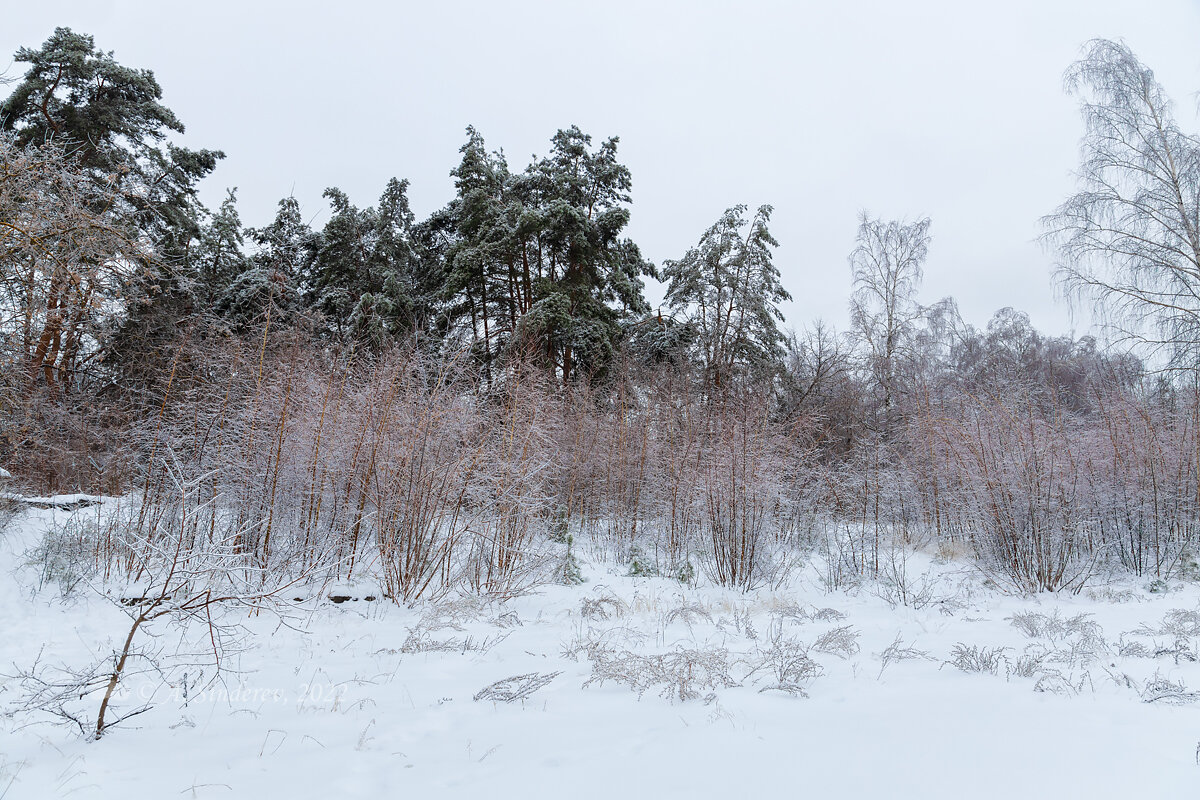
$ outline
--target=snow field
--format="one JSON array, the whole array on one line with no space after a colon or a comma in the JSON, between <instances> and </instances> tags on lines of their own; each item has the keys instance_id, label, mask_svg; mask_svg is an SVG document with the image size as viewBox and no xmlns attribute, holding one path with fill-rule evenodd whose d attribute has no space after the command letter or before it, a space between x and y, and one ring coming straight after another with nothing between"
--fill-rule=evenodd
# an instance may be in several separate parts
<instances>
[{"instance_id":1,"label":"snow field","mask_svg":"<svg viewBox=\"0 0 1200 800\"><path fill-rule=\"evenodd\" d=\"M213 667L179 654L202 651L203 630L152 630L164 672L131 674L118 701L126 707L144 699L154 706L93 742L45 716L22 711L17 680L0 677L0 796L6 798L212 797L347 798L390 796L542 798L820 796L847 797L1187 797L1195 793L1200 720L1191 687L1200 688L1200 589L1190 584L1156 594L1133 582L1062 596L1013 597L997 593L968 567L912 554L907 569L925 574L936 590L922 609L892 604L869 582L852 593L822 591L814 568L796 571L788 586L745 594L658 578L625 578L614 565L585 562L582 587L549 586L504 603L459 596L409 609L365 599L371 585L340 587L358 600L307 599L278 616L238 614L247 634L224 654L222 682L209 684ZM51 508L24 512L0 534L0 671L9 676L40 658L42 664L90 662L118 647L129 627L122 607L86 590L62 600L54 586L39 586L23 555L49 525L72 512Z\"/></svg>"}]
</instances>

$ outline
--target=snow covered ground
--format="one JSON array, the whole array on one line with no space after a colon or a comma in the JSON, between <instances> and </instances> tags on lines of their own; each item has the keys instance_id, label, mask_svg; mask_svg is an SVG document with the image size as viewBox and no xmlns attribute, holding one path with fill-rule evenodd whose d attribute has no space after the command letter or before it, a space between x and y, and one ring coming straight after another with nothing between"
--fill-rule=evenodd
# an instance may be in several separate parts
<instances>
[{"instance_id":1,"label":"snow covered ground","mask_svg":"<svg viewBox=\"0 0 1200 800\"><path fill-rule=\"evenodd\" d=\"M934 591L921 608L906 607L870 583L851 593L825 593L812 570L797 570L787 587L743 594L659 578L623 578L617 568L585 561L582 587L551 586L503 604L460 598L411 610L365 599L371 587L346 587L353 600L306 599L283 624L274 614L239 618L250 634L225 655L225 682L213 685L175 654L174 631L156 631L168 674L133 676L118 703L127 709L148 698L154 706L93 742L44 716L21 713L18 681L0 677L0 796L7 800L31 798L730 797L1191 797L1200 785L1200 708L1190 691L1200 688L1200 588L1190 584L1154 594L1135 581L1069 596L1011 597L993 590L966 564L941 564L913 554L909 575L924 576ZM51 508L25 510L0 536L0 672L10 675L40 663L85 663L118 647L129 627L121 606L82 589L66 600L23 562L47 526L81 512ZM528 676L486 694L484 688L512 676ZM504 703L503 692L525 688L528 697Z\"/></svg>"}]
</instances>

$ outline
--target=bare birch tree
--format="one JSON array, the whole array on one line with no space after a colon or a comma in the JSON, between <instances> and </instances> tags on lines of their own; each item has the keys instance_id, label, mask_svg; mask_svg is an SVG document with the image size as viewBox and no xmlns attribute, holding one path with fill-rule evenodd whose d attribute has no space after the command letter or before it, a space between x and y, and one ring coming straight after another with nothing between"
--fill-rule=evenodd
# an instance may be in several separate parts
<instances>
[{"instance_id":1,"label":"bare birch tree","mask_svg":"<svg viewBox=\"0 0 1200 800\"><path fill-rule=\"evenodd\" d=\"M924 311L915 301L915 295L923 276L923 264L928 253L930 218L924 218L910 224L871 218L864 212L861 216L855 247L849 257L853 278L853 292L850 305L852 324L868 352L870 370L877 385L884 414L890 418L896 403L898 360L916 322Z\"/></svg>"},{"instance_id":2,"label":"bare birch tree","mask_svg":"<svg viewBox=\"0 0 1200 800\"><path fill-rule=\"evenodd\" d=\"M1066 91L1080 98L1085 127L1078 179L1080 189L1044 220L1047 240L1059 246L1058 276L1065 291L1077 298L1089 300L1119 338L1137 344L1162 359L1165 366L1195 370L1200 364L1200 139L1181 130L1172 115L1172 103L1153 74L1124 43L1098 39L1087 44L1084 57L1066 71Z\"/></svg>"}]
</instances>

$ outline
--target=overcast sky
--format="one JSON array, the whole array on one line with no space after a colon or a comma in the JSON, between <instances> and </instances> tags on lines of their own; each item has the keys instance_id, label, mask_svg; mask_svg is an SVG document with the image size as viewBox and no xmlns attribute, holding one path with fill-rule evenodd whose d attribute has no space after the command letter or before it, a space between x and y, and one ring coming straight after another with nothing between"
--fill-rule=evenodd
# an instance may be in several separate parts
<instances>
[{"instance_id":1,"label":"overcast sky","mask_svg":"<svg viewBox=\"0 0 1200 800\"><path fill-rule=\"evenodd\" d=\"M322 189L339 185L357 205L373 204L390 176L408 177L413 208L420 217L449 201L465 125L474 124L516 170L546 151L554 130L576 123L597 141L615 135L634 179L631 235L655 263L680 256L728 205L773 204L778 266L794 301L784 308L789 326L800 329L819 316L843 328L850 285L848 262L860 209L882 217L933 217L933 238L921 300L953 295L967 320L981 326L1001 306L1019 307L1050 333L1085 332L1086 319L1072 318L1049 279L1053 257L1037 244L1038 221L1071 191L1081 126L1076 103L1062 91L1062 73L1090 37L1123 38L1174 96L1180 121L1195 130L1200 71L1200 3L1196 2L962 2L362 2L123 2L41 2L6 7L0 27L0 55L40 45L58 25L89 33L124 65L154 69L170 106L187 125L186 145L224 149L228 156L202 189L206 203L216 206L227 187L237 186L244 222L267 222L279 198L293 192L316 225L327 217ZM652 285L647 294L657 303L663 290Z\"/></svg>"}]
</instances>

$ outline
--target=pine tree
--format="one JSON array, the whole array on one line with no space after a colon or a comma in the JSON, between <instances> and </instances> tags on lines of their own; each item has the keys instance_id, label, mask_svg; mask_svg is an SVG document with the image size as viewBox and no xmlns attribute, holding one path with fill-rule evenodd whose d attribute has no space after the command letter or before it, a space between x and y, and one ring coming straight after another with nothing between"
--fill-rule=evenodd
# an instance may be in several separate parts
<instances>
[{"instance_id":1,"label":"pine tree","mask_svg":"<svg viewBox=\"0 0 1200 800\"><path fill-rule=\"evenodd\" d=\"M260 326L279 328L292 324L305 307L302 294L305 271L315 245L313 232L303 219L298 202L293 196L279 200L275 219L268 226L258 229L250 229L246 232L257 249L249 259L242 262L244 269L223 288L216 300L216 311L222 317L230 321L235 332L244 332Z\"/></svg>"},{"instance_id":2,"label":"pine tree","mask_svg":"<svg viewBox=\"0 0 1200 800\"><path fill-rule=\"evenodd\" d=\"M747 206L739 205L729 209L701 237L697 246L689 250L682 259L665 263L662 274L668 283L666 299L671 310L682 313L694 333L695 349L707 386L714 391L728 387L738 378L761 379L774 373L782 359L784 337L777 324L784 319L777 305L791 297L782 287L779 270L773 264L773 248L779 245L767 229L773 207L762 205L750 220L746 219Z\"/></svg>"},{"instance_id":3,"label":"pine tree","mask_svg":"<svg viewBox=\"0 0 1200 800\"><path fill-rule=\"evenodd\" d=\"M428 248L427 275L444 274L440 327L452 340L468 342L489 381L496 362L516 356L535 360L566 382L602 375L611 362L626 323L647 312L641 276L654 274L654 267L642 257L636 245L620 236L629 221L630 171L616 160L617 139L612 138L593 150L590 137L574 127L555 134L550 155L531 164L523 173L512 174L502 152L489 152L480 133L469 126L459 166L451 173L456 181L457 197L420 229Z\"/></svg>"},{"instance_id":4,"label":"pine tree","mask_svg":"<svg viewBox=\"0 0 1200 800\"><path fill-rule=\"evenodd\" d=\"M220 298L231 283L246 271L249 265L245 249L245 233L236 204L236 189L228 189L226 198L215 213L210 213L208 222L201 227L191 261L195 271L197 284L196 293L202 304L210 307Z\"/></svg>"},{"instance_id":5,"label":"pine tree","mask_svg":"<svg viewBox=\"0 0 1200 800\"><path fill-rule=\"evenodd\" d=\"M161 354L167 342L177 337L182 323L203 310L193 292L195 275L188 261L200 229L203 209L196 196L196 183L212 171L223 154L214 150L190 150L166 141L169 133L184 133L184 125L161 101L163 91L151 71L124 67L110 53L97 49L91 36L60 27L39 49L20 48L14 59L30 66L0 107L0 131L12 133L18 146L45 147L49 142L68 151L93 182L116 201L108 211L136 227L149 250L138 271L122 290L125 319L120 322L105 363L127 373Z\"/></svg>"},{"instance_id":6,"label":"pine tree","mask_svg":"<svg viewBox=\"0 0 1200 800\"><path fill-rule=\"evenodd\" d=\"M387 185L377 208L357 209L340 189L330 188L325 193L335 211L316 241L310 271L309 303L324 315L326 333L337 340L350 342L375 350L408 336L426 324L428 287L423 285L419 261L412 241L414 220L407 198L408 182L392 178Z\"/></svg>"},{"instance_id":7,"label":"pine tree","mask_svg":"<svg viewBox=\"0 0 1200 800\"><path fill-rule=\"evenodd\" d=\"M516 254L522 243L514 222L520 218L523 204L513 191L514 182L502 153L488 153L483 137L472 127L467 127L468 140L460 150L462 158L458 167L450 173L455 179L457 196L449 209L455 224L454 240L447 253L448 271L444 295L456 303L458 318L468 325L469 339L486 377L490 380L494 361L506 351L519 318L529 306L529 283L513 282Z\"/></svg>"},{"instance_id":8,"label":"pine tree","mask_svg":"<svg viewBox=\"0 0 1200 800\"><path fill-rule=\"evenodd\" d=\"M141 228L165 254L182 255L198 232L199 206L196 196L196 183L211 172L224 154L214 150L189 150L166 141L168 133L184 133L184 124L162 102L162 90L151 70L129 68L118 63L110 53L97 49L93 37L59 27L38 51L23 47L14 55L17 62L30 64L28 71L0 106L0 129L14 132L18 146L55 141L72 151L94 180L113 187L122 197Z\"/></svg>"},{"instance_id":9,"label":"pine tree","mask_svg":"<svg viewBox=\"0 0 1200 800\"><path fill-rule=\"evenodd\" d=\"M611 138L590 151L591 138L573 126L554 135L551 154L526 170L527 189L536 203L537 215L533 230L538 278L534 291L535 301L521 321L522 332L565 382L603 374L612 361L624 324L648 312L641 275L655 275L654 266L644 259L633 241L619 236L629 222L631 177L628 168L616 161L618 138Z\"/></svg>"}]
</instances>

